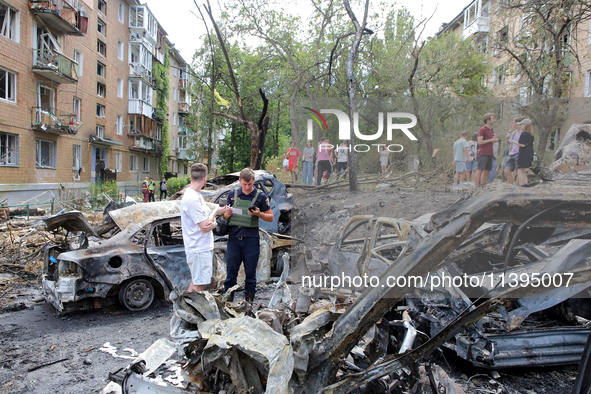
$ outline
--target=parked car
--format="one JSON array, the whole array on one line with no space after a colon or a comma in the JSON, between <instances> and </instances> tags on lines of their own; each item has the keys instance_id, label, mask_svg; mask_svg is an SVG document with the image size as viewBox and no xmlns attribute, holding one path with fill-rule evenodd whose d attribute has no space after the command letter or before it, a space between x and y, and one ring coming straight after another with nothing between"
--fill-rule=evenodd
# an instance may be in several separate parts
<instances>
[{"instance_id":1,"label":"parked car","mask_svg":"<svg viewBox=\"0 0 591 394\"><path fill-rule=\"evenodd\" d=\"M189 285L191 277L185 257L178 201L171 201L136 205L109 212L109 216L115 223L115 234L107 238L99 237L80 212L70 212L44 220L48 230L64 229L67 233L61 245L47 245L44 256L43 291L46 298L60 313L103 306L118 300L122 306L135 312L148 308L156 298L169 299L172 292L185 290ZM294 240L286 236L272 235L260 229L261 250L257 272L257 280L268 281L277 263L277 256L282 251L289 251ZM215 287L225 279L225 263L226 237L216 237L214 244L214 277L211 287ZM159 214L167 210L173 213Z\"/></svg>"}]
</instances>

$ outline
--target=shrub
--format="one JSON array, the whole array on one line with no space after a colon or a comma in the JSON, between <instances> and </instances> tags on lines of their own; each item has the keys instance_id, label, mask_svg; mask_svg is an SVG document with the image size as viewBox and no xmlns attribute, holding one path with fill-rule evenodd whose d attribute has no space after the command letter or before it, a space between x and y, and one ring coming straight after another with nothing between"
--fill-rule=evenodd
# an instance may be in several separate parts
<instances>
[{"instance_id":1,"label":"shrub","mask_svg":"<svg viewBox=\"0 0 591 394\"><path fill-rule=\"evenodd\" d=\"M190 177L188 176L184 176L186 177L168 178L166 182L168 194L171 195L177 192L183 188L190 183Z\"/></svg>"}]
</instances>

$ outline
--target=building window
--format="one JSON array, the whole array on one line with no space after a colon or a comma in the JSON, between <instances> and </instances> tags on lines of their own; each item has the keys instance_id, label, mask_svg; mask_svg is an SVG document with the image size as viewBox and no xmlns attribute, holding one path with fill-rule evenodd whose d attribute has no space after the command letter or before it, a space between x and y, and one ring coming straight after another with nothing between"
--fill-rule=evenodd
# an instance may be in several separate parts
<instances>
[{"instance_id":1,"label":"building window","mask_svg":"<svg viewBox=\"0 0 591 394\"><path fill-rule=\"evenodd\" d=\"M139 171L138 170L138 156L134 155L130 155L130 165L129 167L130 171L135 172Z\"/></svg>"},{"instance_id":2,"label":"building window","mask_svg":"<svg viewBox=\"0 0 591 394\"><path fill-rule=\"evenodd\" d=\"M177 112L173 113L173 126L176 126L177 124L177 113L175 113Z\"/></svg>"},{"instance_id":3,"label":"building window","mask_svg":"<svg viewBox=\"0 0 591 394\"><path fill-rule=\"evenodd\" d=\"M118 77L117 82L117 96L122 98L123 96L123 87L124 87L123 83L123 79L120 77Z\"/></svg>"},{"instance_id":4,"label":"building window","mask_svg":"<svg viewBox=\"0 0 591 394\"><path fill-rule=\"evenodd\" d=\"M508 28L509 27L505 26L497 32L497 39L498 43L506 44L508 41Z\"/></svg>"},{"instance_id":5,"label":"building window","mask_svg":"<svg viewBox=\"0 0 591 394\"><path fill-rule=\"evenodd\" d=\"M97 52L103 56L107 57L106 56L106 44L102 41L99 38L97 41ZM99 75L101 75L100 72Z\"/></svg>"},{"instance_id":6,"label":"building window","mask_svg":"<svg viewBox=\"0 0 591 394\"><path fill-rule=\"evenodd\" d=\"M100 97L105 98L106 96L106 86L103 84L99 82L97 82L97 95Z\"/></svg>"},{"instance_id":7,"label":"building window","mask_svg":"<svg viewBox=\"0 0 591 394\"><path fill-rule=\"evenodd\" d=\"M176 102L177 100L177 90L175 86L173 89L173 101Z\"/></svg>"},{"instance_id":8,"label":"building window","mask_svg":"<svg viewBox=\"0 0 591 394\"><path fill-rule=\"evenodd\" d=\"M97 7L100 12L106 15L106 10L107 4L106 0L98 0L98 7Z\"/></svg>"},{"instance_id":9,"label":"building window","mask_svg":"<svg viewBox=\"0 0 591 394\"><path fill-rule=\"evenodd\" d=\"M96 125L96 137L103 139L104 139L104 126L100 125Z\"/></svg>"},{"instance_id":10,"label":"building window","mask_svg":"<svg viewBox=\"0 0 591 394\"><path fill-rule=\"evenodd\" d=\"M106 73L106 66L103 64L99 62L97 62L97 74L102 77L105 77Z\"/></svg>"},{"instance_id":11,"label":"building window","mask_svg":"<svg viewBox=\"0 0 591 394\"><path fill-rule=\"evenodd\" d=\"M124 23L124 7L122 3L118 3L118 20L119 22Z\"/></svg>"},{"instance_id":12,"label":"building window","mask_svg":"<svg viewBox=\"0 0 591 394\"><path fill-rule=\"evenodd\" d=\"M54 141L36 140L36 166L42 168L56 168L56 145Z\"/></svg>"},{"instance_id":13,"label":"building window","mask_svg":"<svg viewBox=\"0 0 591 394\"><path fill-rule=\"evenodd\" d=\"M81 167L81 146L79 145L72 145L72 156L73 164L72 168L74 171L78 171Z\"/></svg>"},{"instance_id":14,"label":"building window","mask_svg":"<svg viewBox=\"0 0 591 394\"><path fill-rule=\"evenodd\" d=\"M74 119L79 121L81 118L81 99L75 97L73 100L73 115Z\"/></svg>"},{"instance_id":15,"label":"building window","mask_svg":"<svg viewBox=\"0 0 591 394\"><path fill-rule=\"evenodd\" d=\"M584 97L591 97L591 70L590 70L586 72L585 85Z\"/></svg>"},{"instance_id":16,"label":"building window","mask_svg":"<svg viewBox=\"0 0 591 394\"><path fill-rule=\"evenodd\" d=\"M143 172L150 172L150 158L148 157L143 157Z\"/></svg>"},{"instance_id":17,"label":"building window","mask_svg":"<svg viewBox=\"0 0 591 394\"><path fill-rule=\"evenodd\" d=\"M116 172L121 173L122 171L122 152L118 151L116 151Z\"/></svg>"},{"instance_id":18,"label":"building window","mask_svg":"<svg viewBox=\"0 0 591 394\"><path fill-rule=\"evenodd\" d=\"M123 118L121 115L117 115L116 127L116 131L117 135L122 135L123 133Z\"/></svg>"},{"instance_id":19,"label":"building window","mask_svg":"<svg viewBox=\"0 0 591 394\"><path fill-rule=\"evenodd\" d=\"M119 60L124 60L124 45L122 41L120 40L118 40L118 56Z\"/></svg>"},{"instance_id":20,"label":"building window","mask_svg":"<svg viewBox=\"0 0 591 394\"><path fill-rule=\"evenodd\" d=\"M77 50L74 50L74 54L73 57L77 64L76 66L75 64L75 70L78 77L82 77L83 73L83 53Z\"/></svg>"},{"instance_id":21,"label":"building window","mask_svg":"<svg viewBox=\"0 0 591 394\"><path fill-rule=\"evenodd\" d=\"M97 26L97 28L98 32L104 36L106 36L106 26L105 22L104 22L100 19L98 19Z\"/></svg>"},{"instance_id":22,"label":"building window","mask_svg":"<svg viewBox=\"0 0 591 394\"><path fill-rule=\"evenodd\" d=\"M8 6L3 3L0 3L0 28L1 26L0 35L5 37L16 42L19 42L19 12Z\"/></svg>"},{"instance_id":23,"label":"building window","mask_svg":"<svg viewBox=\"0 0 591 394\"><path fill-rule=\"evenodd\" d=\"M0 133L0 166L18 166L18 145L19 139L18 135L7 134L5 133Z\"/></svg>"},{"instance_id":24,"label":"building window","mask_svg":"<svg viewBox=\"0 0 591 394\"><path fill-rule=\"evenodd\" d=\"M105 106L100 104L97 104L96 111L96 116L101 118L105 118Z\"/></svg>"},{"instance_id":25,"label":"building window","mask_svg":"<svg viewBox=\"0 0 591 394\"><path fill-rule=\"evenodd\" d=\"M160 124L156 124L155 131L155 136L156 140L161 141L162 137L162 125Z\"/></svg>"},{"instance_id":26,"label":"building window","mask_svg":"<svg viewBox=\"0 0 591 394\"><path fill-rule=\"evenodd\" d=\"M0 69L0 99L5 100L12 102L16 102L16 85L17 79L15 74L6 70Z\"/></svg>"}]
</instances>

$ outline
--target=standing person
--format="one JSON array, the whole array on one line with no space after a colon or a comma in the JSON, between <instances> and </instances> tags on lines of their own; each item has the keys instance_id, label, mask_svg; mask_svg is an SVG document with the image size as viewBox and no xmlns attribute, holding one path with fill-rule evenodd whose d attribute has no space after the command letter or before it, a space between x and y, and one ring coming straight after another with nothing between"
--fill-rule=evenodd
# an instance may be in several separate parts
<instances>
[{"instance_id":1,"label":"standing person","mask_svg":"<svg viewBox=\"0 0 591 394\"><path fill-rule=\"evenodd\" d=\"M526 169L530 167L534 156L533 146L534 140L534 133L531 119L524 119L518 123L521 127L522 131L518 141L514 140L511 140L512 143L516 143L519 147L519 150L517 160L517 179L521 187L528 183L528 177L527 179Z\"/></svg>"},{"instance_id":2,"label":"standing person","mask_svg":"<svg viewBox=\"0 0 591 394\"><path fill-rule=\"evenodd\" d=\"M519 116L514 118L506 135L507 144L503 154L503 157L501 165L501 171L505 176L505 177L509 183L513 184L515 175L511 173L515 168L509 171L509 176L506 168L507 162L509 158L509 153L513 145L507 141L510 139L514 139L518 140L518 137L516 138L513 137L514 132L520 128L517 123L521 122L524 118L523 116ZM517 150L515 154L519 151Z\"/></svg>"},{"instance_id":3,"label":"standing person","mask_svg":"<svg viewBox=\"0 0 591 394\"><path fill-rule=\"evenodd\" d=\"M227 245L226 256L227 274L224 286L226 292L236 284L238 272L243 262L246 279L245 284L244 299L249 302L253 302L256 291L256 269L260 253L259 234L259 218L270 223L275 219L267 197L264 193L254 187L255 174L251 168L245 168L240 172L239 185L229 192L227 199L227 206L233 207L225 212L223 218L229 219L230 231ZM229 300L233 300L232 294Z\"/></svg>"},{"instance_id":4,"label":"standing person","mask_svg":"<svg viewBox=\"0 0 591 394\"><path fill-rule=\"evenodd\" d=\"M380 145L380 156L379 158L381 167L382 175L386 173L388 165L389 155L389 151L387 150L385 145Z\"/></svg>"},{"instance_id":5,"label":"standing person","mask_svg":"<svg viewBox=\"0 0 591 394\"><path fill-rule=\"evenodd\" d=\"M481 127L478 133L478 143L479 147L478 154L478 165L474 181L475 186L483 186L487 183L490 171L492 170L493 158L493 144L499 141L496 137L492 128L496 121L495 114L491 113L488 113L483 116L483 122L485 125Z\"/></svg>"},{"instance_id":6,"label":"standing person","mask_svg":"<svg viewBox=\"0 0 591 394\"><path fill-rule=\"evenodd\" d=\"M164 177L160 182L160 201L162 201L164 195L164 199L168 198L167 197L167 191L166 180Z\"/></svg>"},{"instance_id":7,"label":"standing person","mask_svg":"<svg viewBox=\"0 0 591 394\"><path fill-rule=\"evenodd\" d=\"M287 172L289 169L289 160L286 154L284 154L282 160L282 162L283 172Z\"/></svg>"},{"instance_id":8,"label":"standing person","mask_svg":"<svg viewBox=\"0 0 591 394\"><path fill-rule=\"evenodd\" d=\"M148 185L149 193L149 202L155 202L155 194L154 196L156 186L155 181L154 183L153 178L150 178Z\"/></svg>"},{"instance_id":9,"label":"standing person","mask_svg":"<svg viewBox=\"0 0 591 394\"><path fill-rule=\"evenodd\" d=\"M301 154L298 148L295 147L295 142L291 140L290 147L285 154L289 157L289 168L291 175L291 183L294 183L294 174L295 176L295 181L299 180L298 179L298 171L297 166L299 158Z\"/></svg>"},{"instance_id":10,"label":"standing person","mask_svg":"<svg viewBox=\"0 0 591 394\"><path fill-rule=\"evenodd\" d=\"M324 172L327 171L326 180L327 183L329 179L332 171L332 147L327 141L325 137L322 137L318 146L317 157L317 185L320 185Z\"/></svg>"},{"instance_id":11,"label":"standing person","mask_svg":"<svg viewBox=\"0 0 591 394\"><path fill-rule=\"evenodd\" d=\"M314 160L315 149L312 145L312 140L307 140L306 146L303 151L303 175L302 184L313 184Z\"/></svg>"},{"instance_id":12,"label":"standing person","mask_svg":"<svg viewBox=\"0 0 591 394\"><path fill-rule=\"evenodd\" d=\"M510 130L511 134L507 137L507 144L508 156L505 165L505 173L507 180L509 184L514 184L516 176L517 164L518 157L519 151L519 146L511 141L519 141L520 136L522 132L520 122L524 120L524 117L518 117L513 120Z\"/></svg>"},{"instance_id":13,"label":"standing person","mask_svg":"<svg viewBox=\"0 0 591 394\"><path fill-rule=\"evenodd\" d=\"M469 155L470 160L467 167L468 173L467 177L468 179L466 183L471 186L475 186L474 180L477 169L478 145L477 141L478 137L478 133L476 132L472 134L470 141L468 141Z\"/></svg>"},{"instance_id":14,"label":"standing person","mask_svg":"<svg viewBox=\"0 0 591 394\"><path fill-rule=\"evenodd\" d=\"M211 215L211 211L206 204L200 192L206 182L208 170L204 164L196 163L191 166L190 177L190 184L183 194L180 207L183 240L187 263L191 273L191 284L187 290L201 292L211 281L213 270L213 255L214 239L212 231L217 226ZM222 214L226 212L227 207L220 207L216 209L216 214Z\"/></svg>"},{"instance_id":15,"label":"standing person","mask_svg":"<svg viewBox=\"0 0 591 394\"><path fill-rule=\"evenodd\" d=\"M488 178L488 183L493 183L496 176L497 168L497 162L496 158L498 154L499 148L499 142L495 142L493 145L493 151L492 168Z\"/></svg>"},{"instance_id":16,"label":"standing person","mask_svg":"<svg viewBox=\"0 0 591 394\"><path fill-rule=\"evenodd\" d=\"M142 183L141 187L141 191L143 195L143 202L146 203L149 201L149 192L148 179L146 176L146 178Z\"/></svg>"},{"instance_id":17,"label":"standing person","mask_svg":"<svg viewBox=\"0 0 591 394\"><path fill-rule=\"evenodd\" d=\"M336 160L336 165L335 163L337 179L338 179L342 172L344 180L347 176L349 145L349 140L345 140L337 147Z\"/></svg>"},{"instance_id":18,"label":"standing person","mask_svg":"<svg viewBox=\"0 0 591 394\"><path fill-rule=\"evenodd\" d=\"M454 179L453 190L460 190L464 188L464 183L462 182L465 176L467 177L468 170L467 169L467 165L470 160L468 146L468 142L466 139L469 134L465 131L461 133L460 138L454 142L453 147L454 156L455 172Z\"/></svg>"}]
</instances>

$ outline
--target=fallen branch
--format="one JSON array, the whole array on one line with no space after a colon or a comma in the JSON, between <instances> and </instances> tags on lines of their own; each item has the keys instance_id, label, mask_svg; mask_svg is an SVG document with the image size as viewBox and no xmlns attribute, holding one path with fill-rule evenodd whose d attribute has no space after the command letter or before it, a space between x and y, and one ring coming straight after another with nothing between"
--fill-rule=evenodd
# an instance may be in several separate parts
<instances>
[{"instance_id":1,"label":"fallen branch","mask_svg":"<svg viewBox=\"0 0 591 394\"><path fill-rule=\"evenodd\" d=\"M59 363L61 362L70 360L71 358L67 357L69 358L65 358L53 361L46 363L33 366L28 369L28 372L31 372L39 369L44 367Z\"/></svg>"}]
</instances>

